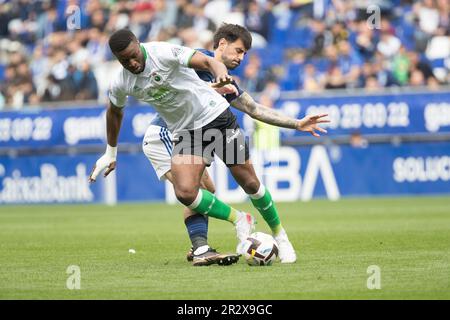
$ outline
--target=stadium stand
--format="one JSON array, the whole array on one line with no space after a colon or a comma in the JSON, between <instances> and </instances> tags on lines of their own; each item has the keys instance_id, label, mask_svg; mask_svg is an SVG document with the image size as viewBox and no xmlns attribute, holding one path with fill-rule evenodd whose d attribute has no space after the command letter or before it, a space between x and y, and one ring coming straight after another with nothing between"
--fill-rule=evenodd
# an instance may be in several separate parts
<instances>
[{"instance_id":1,"label":"stadium stand","mask_svg":"<svg viewBox=\"0 0 450 320\"><path fill-rule=\"evenodd\" d=\"M14 1L0 1L0 109L10 110L57 101L84 100L96 100L100 103L105 102L108 84L104 82L118 67L107 47L108 36L115 30L127 26L143 41L163 40L192 47L210 48L212 33L220 21L244 24L254 34L255 44L250 57L234 74L250 92L264 92L268 83L277 83L282 91L320 91L339 88L365 88L372 91L394 86L427 86L432 90L449 83L450 52L450 3L445 0L413 0L370 1L381 8L381 18L376 28L367 28L371 13L366 11L369 1L321 0L296 0L212 1L198 0L109 1L63 0L55 1L18 0Z\"/></svg>"}]
</instances>

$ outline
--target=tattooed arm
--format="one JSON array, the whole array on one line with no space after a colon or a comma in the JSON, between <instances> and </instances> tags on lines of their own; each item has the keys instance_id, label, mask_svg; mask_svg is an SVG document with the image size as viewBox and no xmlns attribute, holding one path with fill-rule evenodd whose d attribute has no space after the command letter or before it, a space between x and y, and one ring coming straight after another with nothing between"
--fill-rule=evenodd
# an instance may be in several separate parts
<instances>
[{"instance_id":1,"label":"tattooed arm","mask_svg":"<svg viewBox=\"0 0 450 320\"><path fill-rule=\"evenodd\" d=\"M231 105L237 109L246 113L255 119L275 126L299 130L305 132L310 132L314 137L319 137L315 130L325 133L328 132L317 125L320 123L325 123L330 121L321 118L328 116L326 114L316 115L312 116L310 115L300 119L295 119L284 115L278 111L258 103L248 94L244 92L237 98L232 101Z\"/></svg>"}]
</instances>

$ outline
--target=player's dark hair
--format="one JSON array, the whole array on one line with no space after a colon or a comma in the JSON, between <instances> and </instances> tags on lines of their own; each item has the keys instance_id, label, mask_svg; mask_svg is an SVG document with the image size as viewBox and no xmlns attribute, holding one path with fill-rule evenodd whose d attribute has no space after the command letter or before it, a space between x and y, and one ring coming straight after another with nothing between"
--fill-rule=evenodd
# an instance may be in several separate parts
<instances>
[{"instance_id":1,"label":"player's dark hair","mask_svg":"<svg viewBox=\"0 0 450 320\"><path fill-rule=\"evenodd\" d=\"M127 29L121 29L116 31L110 36L109 41L109 46L112 52L115 53L119 52L127 48L130 43L137 40L136 36L129 30Z\"/></svg>"},{"instance_id":2,"label":"player's dark hair","mask_svg":"<svg viewBox=\"0 0 450 320\"><path fill-rule=\"evenodd\" d=\"M241 38L243 43L246 50L250 50L252 43L252 37L249 31L245 27L235 24L229 24L225 23L215 32L213 42L213 48L216 49L218 48L220 40L223 38L229 42L234 42Z\"/></svg>"}]
</instances>

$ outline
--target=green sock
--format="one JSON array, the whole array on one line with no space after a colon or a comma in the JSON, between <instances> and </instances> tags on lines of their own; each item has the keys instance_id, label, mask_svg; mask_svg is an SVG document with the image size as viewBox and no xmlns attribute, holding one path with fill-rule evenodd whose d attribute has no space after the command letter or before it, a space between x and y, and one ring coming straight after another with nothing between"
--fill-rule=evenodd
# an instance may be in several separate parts
<instances>
[{"instance_id":1,"label":"green sock","mask_svg":"<svg viewBox=\"0 0 450 320\"><path fill-rule=\"evenodd\" d=\"M261 185L257 193L252 195L249 195L253 204L256 209L260 212L264 219L271 229L274 235L277 235L282 229L282 227L279 216L271 195L267 189L261 184Z\"/></svg>"},{"instance_id":2,"label":"green sock","mask_svg":"<svg viewBox=\"0 0 450 320\"><path fill-rule=\"evenodd\" d=\"M215 195L204 189L200 189L196 199L192 204L187 206L196 213L200 213L217 219L229 221L235 223L237 219L237 210L226 204L217 198Z\"/></svg>"}]
</instances>

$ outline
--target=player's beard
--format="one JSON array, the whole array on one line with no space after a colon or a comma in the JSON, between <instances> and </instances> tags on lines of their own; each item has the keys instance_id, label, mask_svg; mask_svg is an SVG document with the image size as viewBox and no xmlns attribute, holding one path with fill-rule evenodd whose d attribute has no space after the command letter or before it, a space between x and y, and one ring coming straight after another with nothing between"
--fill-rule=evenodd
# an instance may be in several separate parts
<instances>
[{"instance_id":1,"label":"player's beard","mask_svg":"<svg viewBox=\"0 0 450 320\"><path fill-rule=\"evenodd\" d=\"M222 56L223 63L224 63L228 70L233 70L239 66L240 64L241 63L235 60L227 58L229 57Z\"/></svg>"}]
</instances>

